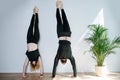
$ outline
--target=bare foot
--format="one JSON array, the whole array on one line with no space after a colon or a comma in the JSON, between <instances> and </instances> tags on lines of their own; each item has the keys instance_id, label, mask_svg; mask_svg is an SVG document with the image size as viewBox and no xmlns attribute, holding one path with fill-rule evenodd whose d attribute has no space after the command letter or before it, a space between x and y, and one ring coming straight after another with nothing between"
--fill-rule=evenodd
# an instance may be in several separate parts
<instances>
[{"instance_id":1,"label":"bare foot","mask_svg":"<svg viewBox=\"0 0 120 80\"><path fill-rule=\"evenodd\" d=\"M35 6L33 10L34 15L36 13L38 13L38 8Z\"/></svg>"},{"instance_id":2,"label":"bare foot","mask_svg":"<svg viewBox=\"0 0 120 80\"><path fill-rule=\"evenodd\" d=\"M60 9L63 9L63 4L61 0L57 0L56 3L56 7Z\"/></svg>"}]
</instances>

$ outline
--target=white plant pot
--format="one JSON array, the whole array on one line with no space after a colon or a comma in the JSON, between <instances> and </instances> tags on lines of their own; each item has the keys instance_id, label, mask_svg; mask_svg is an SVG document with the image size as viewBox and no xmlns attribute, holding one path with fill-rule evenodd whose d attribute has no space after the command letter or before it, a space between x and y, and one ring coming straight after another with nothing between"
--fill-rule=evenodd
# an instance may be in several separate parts
<instances>
[{"instance_id":1,"label":"white plant pot","mask_svg":"<svg viewBox=\"0 0 120 80\"><path fill-rule=\"evenodd\" d=\"M106 67L104 66L95 66L95 69L96 75L101 77L106 75Z\"/></svg>"}]
</instances>

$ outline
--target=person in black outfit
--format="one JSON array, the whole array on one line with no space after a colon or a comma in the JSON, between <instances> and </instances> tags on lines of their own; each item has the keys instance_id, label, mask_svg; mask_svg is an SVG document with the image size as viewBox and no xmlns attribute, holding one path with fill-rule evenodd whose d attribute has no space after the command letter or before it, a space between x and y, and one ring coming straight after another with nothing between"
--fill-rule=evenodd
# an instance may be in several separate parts
<instances>
[{"instance_id":1,"label":"person in black outfit","mask_svg":"<svg viewBox=\"0 0 120 80\"><path fill-rule=\"evenodd\" d=\"M43 76L43 67L42 62L38 48L38 44L40 36L39 30L38 26L39 28L39 24L37 23L39 23L38 16L38 10L36 6L33 10L34 14L32 16L31 22L29 28L28 27L27 38L27 49L26 54L27 56L24 63L23 70L23 77L26 77L26 69L28 66L29 60L30 62L32 72L33 71L40 68L40 76Z\"/></svg>"},{"instance_id":2,"label":"person in black outfit","mask_svg":"<svg viewBox=\"0 0 120 80\"><path fill-rule=\"evenodd\" d=\"M62 1L57 1L56 4L57 8L56 11L57 25L57 35L59 39L59 45L58 49L57 54L54 60L54 64L53 69L52 76L54 79L56 72L56 68L58 64L59 59L62 61L60 62L64 64L68 61L66 60L69 59L72 65L73 71L73 76L76 77L77 76L76 67L75 60L72 54L71 48L70 44L71 45L70 39L71 35L71 32L69 24L64 10L63 7ZM60 12L61 10L61 14L60 16ZM62 16L62 20L61 18Z\"/></svg>"}]
</instances>

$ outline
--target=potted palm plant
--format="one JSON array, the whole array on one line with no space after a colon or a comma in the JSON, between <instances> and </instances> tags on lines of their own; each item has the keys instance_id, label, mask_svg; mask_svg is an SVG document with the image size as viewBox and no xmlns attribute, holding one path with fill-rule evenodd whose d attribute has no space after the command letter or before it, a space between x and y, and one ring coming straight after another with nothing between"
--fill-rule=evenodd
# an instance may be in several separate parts
<instances>
[{"instance_id":1,"label":"potted palm plant","mask_svg":"<svg viewBox=\"0 0 120 80\"><path fill-rule=\"evenodd\" d=\"M97 77L98 76L103 76L104 74L104 72L102 72L104 68L104 61L106 57L112 53L115 53L114 49L116 48L120 48L120 36L115 38L112 40L109 39L107 35L107 27L106 29L103 25L97 24L91 24L93 25L89 25L88 27L91 31L91 32L89 37L84 40L86 40L92 44L90 47L90 48L89 52L90 50L92 54L92 56L95 60L96 61L96 65L95 69Z\"/></svg>"}]
</instances>

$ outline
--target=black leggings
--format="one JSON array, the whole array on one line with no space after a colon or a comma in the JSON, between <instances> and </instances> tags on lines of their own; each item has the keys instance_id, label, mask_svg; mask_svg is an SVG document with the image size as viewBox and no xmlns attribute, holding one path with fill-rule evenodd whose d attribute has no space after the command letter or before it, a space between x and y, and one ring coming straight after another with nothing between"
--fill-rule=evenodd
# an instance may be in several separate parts
<instances>
[{"instance_id":1,"label":"black leggings","mask_svg":"<svg viewBox=\"0 0 120 80\"><path fill-rule=\"evenodd\" d=\"M71 32L69 24L65 13L64 9L61 9L62 19L61 18L59 9L57 8L56 12L57 26L57 31L58 37L61 36L70 36L71 34ZM67 35L66 33L67 31ZM62 35L62 33L63 33L63 34Z\"/></svg>"},{"instance_id":2,"label":"black leggings","mask_svg":"<svg viewBox=\"0 0 120 80\"><path fill-rule=\"evenodd\" d=\"M38 25L39 25L38 22L39 24L38 16L37 12L36 14L33 14L32 17L31 21L27 34L27 43L28 43L32 42L37 44L39 40L40 36Z\"/></svg>"}]
</instances>

